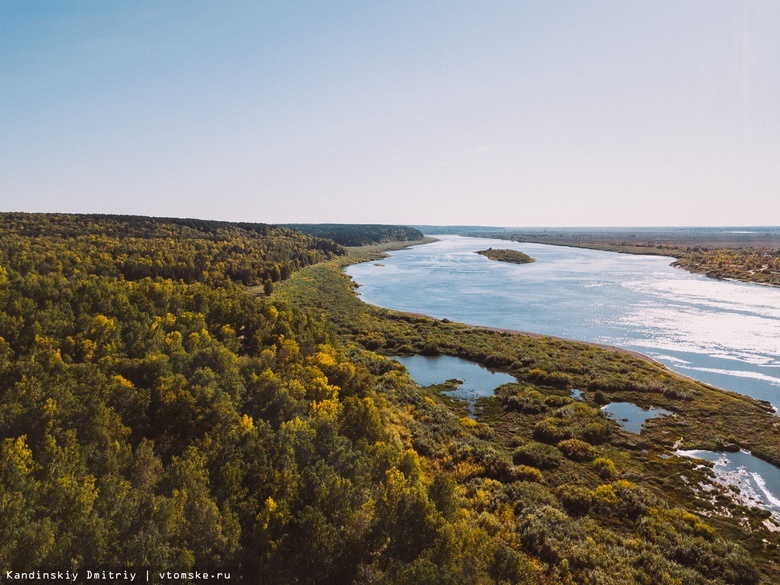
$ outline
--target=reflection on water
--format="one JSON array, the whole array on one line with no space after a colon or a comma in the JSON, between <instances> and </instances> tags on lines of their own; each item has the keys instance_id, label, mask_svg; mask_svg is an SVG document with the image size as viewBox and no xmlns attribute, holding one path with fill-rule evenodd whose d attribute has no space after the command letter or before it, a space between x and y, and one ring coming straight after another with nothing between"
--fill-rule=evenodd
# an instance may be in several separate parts
<instances>
[{"instance_id":1,"label":"reflection on water","mask_svg":"<svg viewBox=\"0 0 780 585\"><path fill-rule=\"evenodd\" d=\"M472 412L476 398L490 396L497 387L503 384L517 381L513 376L500 372L494 372L475 362L451 356L428 356L414 355L412 356L396 356L392 358L405 366L413 380L420 386L427 386L441 383L454 379L461 381L456 389L448 392L452 396L465 400L469 403L469 407Z\"/></svg>"},{"instance_id":2,"label":"reflection on water","mask_svg":"<svg viewBox=\"0 0 780 585\"><path fill-rule=\"evenodd\" d=\"M361 285L360 292L364 301L399 310L417 312L474 324L535 332L623 347L641 352L680 372L707 383L769 401L780 407L780 288L716 280L668 266L673 258L619 254L592 250L443 235L439 242L395 252L379 266L366 263L349 267L346 271ZM472 252L489 247L518 249L538 259L536 263L519 265L492 261Z\"/></svg>"},{"instance_id":3,"label":"reflection on water","mask_svg":"<svg viewBox=\"0 0 780 585\"><path fill-rule=\"evenodd\" d=\"M615 419L622 428L630 432L638 434L641 432L643 426L647 420L663 415L672 415L673 413L661 408L650 407L649 409L644 409L630 402L613 402L601 408L612 418Z\"/></svg>"},{"instance_id":4,"label":"reflection on water","mask_svg":"<svg viewBox=\"0 0 780 585\"><path fill-rule=\"evenodd\" d=\"M713 470L717 481L725 486L738 486L740 495L740 501L745 505L758 507L770 511L776 520L780 521L780 469L755 457L747 451L742 451L734 453L720 453L703 450L677 450L676 455L706 460L714 463Z\"/></svg>"}]
</instances>

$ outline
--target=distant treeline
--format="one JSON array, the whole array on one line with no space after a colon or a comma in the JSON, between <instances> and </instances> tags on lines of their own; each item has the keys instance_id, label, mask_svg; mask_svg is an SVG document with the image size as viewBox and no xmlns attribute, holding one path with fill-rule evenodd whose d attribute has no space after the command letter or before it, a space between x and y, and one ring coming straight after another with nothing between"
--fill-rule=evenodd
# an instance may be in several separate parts
<instances>
[{"instance_id":1,"label":"distant treeline","mask_svg":"<svg viewBox=\"0 0 780 585\"><path fill-rule=\"evenodd\" d=\"M485 233L500 233L508 228L485 226L447 226L425 225L414 225L413 227L421 231L426 234L433 235L454 235L471 236L477 234L483 237Z\"/></svg>"},{"instance_id":2,"label":"distant treeline","mask_svg":"<svg viewBox=\"0 0 780 585\"><path fill-rule=\"evenodd\" d=\"M356 246L377 244L398 241L404 242L423 239L423 233L417 229L405 226L366 224L284 224L284 227L295 229L317 237L330 239L344 246Z\"/></svg>"},{"instance_id":3,"label":"distant treeline","mask_svg":"<svg viewBox=\"0 0 780 585\"><path fill-rule=\"evenodd\" d=\"M137 280L147 277L216 284L226 280L248 285L269 284L286 278L293 270L345 252L343 248L331 241L291 230L262 224L132 216L6 213L0 215L0 242L3 265L24 274L34 271L44 274L61 271L67 278L75 272Z\"/></svg>"}]
</instances>

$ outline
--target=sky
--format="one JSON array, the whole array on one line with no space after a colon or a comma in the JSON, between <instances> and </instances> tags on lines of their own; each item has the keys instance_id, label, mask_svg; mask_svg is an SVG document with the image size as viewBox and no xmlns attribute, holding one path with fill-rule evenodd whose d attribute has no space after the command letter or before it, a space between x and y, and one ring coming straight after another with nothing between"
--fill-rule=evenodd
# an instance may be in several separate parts
<instances>
[{"instance_id":1,"label":"sky","mask_svg":"<svg viewBox=\"0 0 780 585\"><path fill-rule=\"evenodd\" d=\"M108 213L199 218L272 223L310 222L518 226L733 226L780 225L780 3L775 0L531 1L231 1L169 0L114 2L99 0L0 0L0 211Z\"/></svg>"}]
</instances>

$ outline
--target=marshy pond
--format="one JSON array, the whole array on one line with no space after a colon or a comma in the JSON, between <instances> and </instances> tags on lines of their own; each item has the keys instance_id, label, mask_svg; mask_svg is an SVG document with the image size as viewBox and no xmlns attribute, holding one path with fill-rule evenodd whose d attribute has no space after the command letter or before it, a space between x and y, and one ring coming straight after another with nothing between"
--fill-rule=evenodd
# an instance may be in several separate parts
<instances>
[{"instance_id":1,"label":"marshy pond","mask_svg":"<svg viewBox=\"0 0 780 585\"><path fill-rule=\"evenodd\" d=\"M652 407L645 409L629 402L613 402L600 408L605 414L617 422L623 429L636 434L639 434L647 420L663 415L673 415L674 413L661 408ZM580 401L584 400L583 391L579 389L571 389L570 396L575 399Z\"/></svg>"},{"instance_id":2,"label":"marshy pond","mask_svg":"<svg viewBox=\"0 0 780 585\"><path fill-rule=\"evenodd\" d=\"M629 402L613 402L601 408L610 418L615 420L623 429L636 434L640 433L644 424L649 420L664 415L673 415L673 413L662 408L651 407L646 409Z\"/></svg>"},{"instance_id":3,"label":"marshy pond","mask_svg":"<svg viewBox=\"0 0 780 585\"><path fill-rule=\"evenodd\" d=\"M475 362L451 356L431 356L414 355L410 356L394 356L393 359L405 366L411 377L419 386L428 386L454 380L459 382L455 389L447 392L451 396L464 400L469 404L469 410L473 412L474 402L479 398L493 395L494 390L503 384L517 382L515 377L507 373L493 371Z\"/></svg>"}]
</instances>

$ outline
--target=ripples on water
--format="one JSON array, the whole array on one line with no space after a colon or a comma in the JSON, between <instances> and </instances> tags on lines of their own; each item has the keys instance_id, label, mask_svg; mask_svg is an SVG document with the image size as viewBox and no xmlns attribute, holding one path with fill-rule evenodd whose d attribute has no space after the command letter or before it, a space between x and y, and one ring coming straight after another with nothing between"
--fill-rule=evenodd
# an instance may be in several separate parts
<instances>
[{"instance_id":1,"label":"ripples on water","mask_svg":"<svg viewBox=\"0 0 780 585\"><path fill-rule=\"evenodd\" d=\"M719 453L702 450L677 450L676 455L706 460L713 463L712 469L715 475L715 481L725 486L736 486L739 490L739 497L743 504L758 507L769 511L779 523L780 520L780 469L762 461L746 451L741 451L734 453Z\"/></svg>"}]
</instances>

